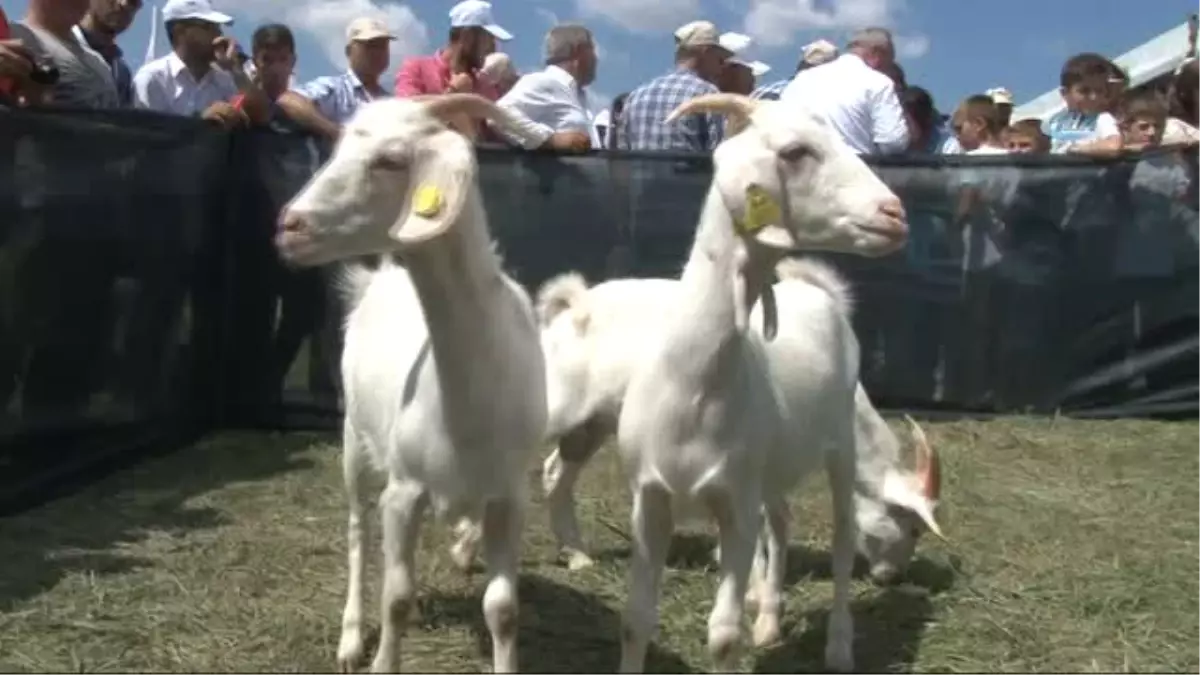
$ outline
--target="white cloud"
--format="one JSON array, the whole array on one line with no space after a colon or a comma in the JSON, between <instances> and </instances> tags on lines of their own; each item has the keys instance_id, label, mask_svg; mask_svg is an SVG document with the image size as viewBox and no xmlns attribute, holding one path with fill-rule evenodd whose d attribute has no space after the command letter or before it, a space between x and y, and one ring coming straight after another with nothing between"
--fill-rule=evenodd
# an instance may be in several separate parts
<instances>
[{"instance_id":1,"label":"white cloud","mask_svg":"<svg viewBox=\"0 0 1200 675\"><path fill-rule=\"evenodd\" d=\"M672 30L689 21L703 17L700 0L575 0L578 11L585 17L597 17L605 19L631 32L649 33Z\"/></svg>"},{"instance_id":2,"label":"white cloud","mask_svg":"<svg viewBox=\"0 0 1200 675\"><path fill-rule=\"evenodd\" d=\"M398 39L392 43L391 70L395 69L403 58L424 52L428 49L429 35L428 27L416 15L408 5L381 0L254 0L225 1L221 3L243 15L265 21L278 21L286 24L295 31L303 31L315 38L330 61L340 70L348 65L345 56L345 31L348 24L356 18L366 16L382 19Z\"/></svg>"},{"instance_id":3,"label":"white cloud","mask_svg":"<svg viewBox=\"0 0 1200 675\"><path fill-rule=\"evenodd\" d=\"M928 53L930 46L930 41L928 37L920 34L906 35L902 35L896 34L893 39L897 56L899 60L912 59L916 59L921 57Z\"/></svg>"},{"instance_id":4,"label":"white cloud","mask_svg":"<svg viewBox=\"0 0 1200 675\"><path fill-rule=\"evenodd\" d=\"M823 30L838 32L875 25L887 27L894 25L898 16L904 10L904 0L829 0L822 2L815 0L750 0L750 10L744 18L743 29L764 47L780 47L793 45L795 33L804 30ZM825 38L837 42L834 35ZM927 39L924 46L928 48Z\"/></svg>"}]
</instances>

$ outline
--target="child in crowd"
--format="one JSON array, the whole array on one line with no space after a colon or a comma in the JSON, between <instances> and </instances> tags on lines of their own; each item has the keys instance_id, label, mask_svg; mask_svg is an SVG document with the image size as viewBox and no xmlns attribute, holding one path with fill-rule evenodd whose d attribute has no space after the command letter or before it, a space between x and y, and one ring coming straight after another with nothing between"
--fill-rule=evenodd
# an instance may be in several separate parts
<instances>
[{"instance_id":1,"label":"child in crowd","mask_svg":"<svg viewBox=\"0 0 1200 675\"><path fill-rule=\"evenodd\" d=\"M954 399L965 405L987 405L994 393L989 389L996 363L997 335L1001 318L992 297L1002 256L1001 252L1005 226L1001 215L1012 201L1019 181L1019 175L1013 167L998 165L962 170L951 232L960 233L962 244L963 304L965 322L950 370ZM991 96L975 95L964 100L952 116L952 128L964 153L971 156L1008 154L1001 144L1001 115Z\"/></svg>"},{"instance_id":2,"label":"child in crowd","mask_svg":"<svg viewBox=\"0 0 1200 675\"><path fill-rule=\"evenodd\" d=\"M1122 144L1121 132L1114 116L1108 111L1112 103L1114 65L1100 54L1082 53L1067 60L1062 69L1060 79L1060 91L1067 108L1049 117L1042 123L1042 131L1051 139L1051 151L1057 153L1067 152L1110 157L1120 152Z\"/></svg>"},{"instance_id":3,"label":"child in crowd","mask_svg":"<svg viewBox=\"0 0 1200 675\"><path fill-rule=\"evenodd\" d=\"M1009 153L1024 154L1042 154L1050 152L1051 140L1042 132L1040 119L1025 119L1013 123L1005 129L1002 137L1004 146Z\"/></svg>"}]
</instances>

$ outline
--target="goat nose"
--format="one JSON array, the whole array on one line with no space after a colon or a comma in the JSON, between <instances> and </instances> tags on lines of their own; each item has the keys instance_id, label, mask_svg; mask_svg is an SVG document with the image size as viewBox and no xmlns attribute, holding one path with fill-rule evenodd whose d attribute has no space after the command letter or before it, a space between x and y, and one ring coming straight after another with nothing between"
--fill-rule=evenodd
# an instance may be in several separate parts
<instances>
[{"instance_id":1,"label":"goat nose","mask_svg":"<svg viewBox=\"0 0 1200 675\"><path fill-rule=\"evenodd\" d=\"M295 232L301 229L304 220L298 215L290 211L286 211L281 214L278 224L279 232Z\"/></svg>"},{"instance_id":2,"label":"goat nose","mask_svg":"<svg viewBox=\"0 0 1200 675\"><path fill-rule=\"evenodd\" d=\"M880 204L879 209L880 213L889 218L897 220L902 222L906 221L906 211L901 201L895 198L891 198L884 201Z\"/></svg>"}]
</instances>

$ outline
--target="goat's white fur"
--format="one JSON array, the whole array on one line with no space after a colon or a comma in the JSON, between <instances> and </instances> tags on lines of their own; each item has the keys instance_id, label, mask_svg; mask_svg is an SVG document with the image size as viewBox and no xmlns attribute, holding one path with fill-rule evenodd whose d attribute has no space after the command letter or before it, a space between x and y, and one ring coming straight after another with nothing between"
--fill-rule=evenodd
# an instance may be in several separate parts
<instances>
[{"instance_id":1,"label":"goat's white fur","mask_svg":"<svg viewBox=\"0 0 1200 675\"><path fill-rule=\"evenodd\" d=\"M634 365L618 420L618 446L633 491L633 552L622 636L621 672L640 672L657 622L661 573L676 518L709 515L718 525L721 577L709 623L708 646L718 669L727 672L734 665L762 508L767 514L765 529L769 551L755 630L756 643L777 636L784 566L786 494L808 473L823 465L829 475L834 514L833 561L834 591L825 656L827 668L853 670L853 624L848 602L855 541L853 485L856 469L854 414L858 375L858 344L848 320L825 291L810 285L782 286L794 311L778 318L778 336L801 335L787 350L777 351L748 326L763 314L755 302L773 289L766 281L775 265L788 250L827 249L879 256L897 250L908 234L897 198L848 147L838 143L821 121L801 111L729 95L690 100L672 115L719 109L742 119L744 130L721 143L714 153L713 180L673 307L661 331L643 337L650 344ZM826 316L823 321L804 321L817 312ZM804 383L784 390L778 382ZM810 433L820 423L822 439Z\"/></svg>"},{"instance_id":2,"label":"goat's white fur","mask_svg":"<svg viewBox=\"0 0 1200 675\"><path fill-rule=\"evenodd\" d=\"M349 306L342 363L345 395L344 471L350 511L348 526L348 591L337 658L340 669L348 672L364 655L363 633L364 515L369 495L361 482L368 466L386 474L387 484L380 497L384 557L381 640L371 670L396 673L400 657L400 638L416 599L415 557L421 520L429 505L442 518L479 518L489 578L482 606L493 643L494 672L517 672L517 576L526 466L542 440L546 419L545 377L534 312L528 295L503 272L490 242L471 143L433 116L438 103L394 99L365 105L349 123L333 157L285 210L279 245L285 256L308 264L366 253L398 250L405 267L396 266L387 255L377 272L353 267L341 280ZM502 111L478 98L460 96L440 111L460 121L464 114L485 115L506 123Z\"/></svg>"}]
</instances>

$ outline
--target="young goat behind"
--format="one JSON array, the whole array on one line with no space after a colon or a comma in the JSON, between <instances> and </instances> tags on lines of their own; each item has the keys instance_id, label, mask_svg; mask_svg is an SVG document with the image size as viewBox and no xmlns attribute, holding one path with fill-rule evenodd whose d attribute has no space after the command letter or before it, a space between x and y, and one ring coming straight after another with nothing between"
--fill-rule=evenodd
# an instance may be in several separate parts
<instances>
[{"instance_id":1,"label":"young goat behind","mask_svg":"<svg viewBox=\"0 0 1200 675\"><path fill-rule=\"evenodd\" d=\"M415 556L421 520L430 505L442 518L480 517L489 576L482 607L493 644L494 672L517 672L517 576L526 466L542 440L546 419L544 368L532 306L525 292L502 272L489 238L471 143L440 120L487 117L518 130L504 111L474 95L455 95L422 101L391 99L365 105L347 125L333 156L283 211L277 245L284 258L298 265L314 265L364 254L398 251L405 268L385 262L378 272L353 271L344 282L353 307L348 318L342 363L345 388L344 471L350 511L348 526L348 591L337 657L339 668L349 672L363 657L364 514L369 496L360 481L368 465L386 474L388 482L380 498L384 559L381 636L372 671L397 672L401 637L417 590Z\"/></svg>"}]
</instances>

